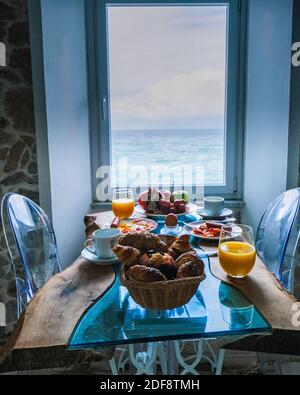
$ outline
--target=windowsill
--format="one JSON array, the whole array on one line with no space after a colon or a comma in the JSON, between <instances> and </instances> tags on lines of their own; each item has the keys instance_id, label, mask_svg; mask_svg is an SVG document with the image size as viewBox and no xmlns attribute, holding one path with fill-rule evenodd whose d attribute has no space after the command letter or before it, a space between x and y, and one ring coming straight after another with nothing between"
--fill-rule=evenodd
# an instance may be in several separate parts
<instances>
[{"instance_id":1,"label":"windowsill","mask_svg":"<svg viewBox=\"0 0 300 395\"><path fill-rule=\"evenodd\" d=\"M111 203L103 202L92 202L90 209L91 212L101 212L111 210ZM227 208L236 209L241 209L245 206L245 202L242 200L227 200L225 201L225 205Z\"/></svg>"}]
</instances>

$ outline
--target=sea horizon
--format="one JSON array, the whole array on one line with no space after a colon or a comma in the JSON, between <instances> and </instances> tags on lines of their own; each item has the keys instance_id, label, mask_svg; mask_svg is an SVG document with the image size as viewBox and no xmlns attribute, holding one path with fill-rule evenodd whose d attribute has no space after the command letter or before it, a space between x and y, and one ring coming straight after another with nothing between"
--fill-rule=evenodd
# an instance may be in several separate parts
<instances>
[{"instance_id":1,"label":"sea horizon","mask_svg":"<svg viewBox=\"0 0 300 395\"><path fill-rule=\"evenodd\" d=\"M124 162L130 166L128 177L131 180L135 179L135 171L132 169L141 166L150 170L152 179L158 180L161 174L165 174L172 172L176 183L182 183L182 173L184 168L203 169L204 178L206 183L219 185L223 183L224 171L224 148L225 144L224 129L138 129L132 130L112 131L112 161L115 168L121 167ZM187 175L183 176L187 181Z\"/></svg>"},{"instance_id":2,"label":"sea horizon","mask_svg":"<svg viewBox=\"0 0 300 395\"><path fill-rule=\"evenodd\" d=\"M190 132L197 131L197 132L201 131L205 132L210 131L224 131L224 128L209 128L205 129L191 128L172 128L168 129L164 128L159 128L151 129L147 128L135 129L131 129L127 128L125 129L112 129L112 132L138 132L157 131L169 132L186 131L192 131Z\"/></svg>"}]
</instances>

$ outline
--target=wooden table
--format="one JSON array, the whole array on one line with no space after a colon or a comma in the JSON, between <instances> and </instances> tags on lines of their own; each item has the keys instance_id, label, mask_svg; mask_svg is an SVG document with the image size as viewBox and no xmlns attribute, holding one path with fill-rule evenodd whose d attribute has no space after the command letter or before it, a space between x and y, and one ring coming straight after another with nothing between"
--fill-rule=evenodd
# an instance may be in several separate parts
<instances>
[{"instance_id":1,"label":"wooden table","mask_svg":"<svg viewBox=\"0 0 300 395\"><path fill-rule=\"evenodd\" d=\"M83 361L95 356L94 351L67 351L67 344L76 325L83 315L115 281L115 273L112 267L98 267L90 264L80 257L69 267L61 273L56 275L37 293L20 319L9 341L0 354L0 371L32 369L67 365ZM247 297L263 314L273 328L273 334L266 336L252 336L228 345L224 348L241 350L283 354L300 355L300 327L293 326L295 299L281 288L275 279L258 259L254 271L247 279L240 281L229 280L219 267L217 259L211 259L212 273L221 280L228 283L241 290ZM112 220L113 216L111 211L97 215L97 225L99 226ZM104 348L98 352L99 357L108 359L112 356L113 348ZM204 246L208 251L212 246Z\"/></svg>"}]
</instances>

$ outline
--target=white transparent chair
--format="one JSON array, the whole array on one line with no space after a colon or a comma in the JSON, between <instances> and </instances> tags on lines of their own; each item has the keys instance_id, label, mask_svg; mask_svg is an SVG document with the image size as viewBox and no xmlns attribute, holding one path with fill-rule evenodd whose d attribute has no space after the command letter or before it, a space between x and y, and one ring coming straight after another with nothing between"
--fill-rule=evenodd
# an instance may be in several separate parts
<instances>
[{"instance_id":1,"label":"white transparent chair","mask_svg":"<svg viewBox=\"0 0 300 395\"><path fill-rule=\"evenodd\" d=\"M13 267L15 277L17 293L18 319L24 310L37 291L56 273L61 272L61 267L58 252L56 240L53 228L46 214L38 205L28 198L18 194L10 193L4 196L1 205L1 217L4 236Z\"/></svg>"},{"instance_id":2,"label":"white transparent chair","mask_svg":"<svg viewBox=\"0 0 300 395\"><path fill-rule=\"evenodd\" d=\"M300 236L300 187L283 193L272 202L262 217L258 229L256 237L256 246L257 254L266 266L276 277L283 287L293 294L295 282L294 275L299 244ZM220 349L216 373L219 375L222 373L222 369L225 353L225 349ZM280 371L280 358L276 358L276 369Z\"/></svg>"},{"instance_id":3,"label":"white transparent chair","mask_svg":"<svg viewBox=\"0 0 300 395\"><path fill-rule=\"evenodd\" d=\"M8 193L3 198L1 204L1 217L4 236L13 267L16 282L17 300L17 317L19 318L22 313L37 291L55 274L61 272L61 265L59 257L56 239L53 227L47 215L35 202L24 196L13 193ZM110 361L110 366L114 369L114 361Z\"/></svg>"}]
</instances>

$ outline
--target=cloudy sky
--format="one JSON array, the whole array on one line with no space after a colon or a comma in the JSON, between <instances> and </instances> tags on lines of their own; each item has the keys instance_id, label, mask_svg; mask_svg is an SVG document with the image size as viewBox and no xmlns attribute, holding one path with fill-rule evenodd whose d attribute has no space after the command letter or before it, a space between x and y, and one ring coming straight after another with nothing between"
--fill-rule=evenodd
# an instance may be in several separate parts
<instances>
[{"instance_id":1,"label":"cloudy sky","mask_svg":"<svg viewBox=\"0 0 300 395\"><path fill-rule=\"evenodd\" d=\"M109 7L108 13L109 29L109 50L112 129L205 129L224 128L226 42L226 6L220 6L146 6L122 7Z\"/></svg>"}]
</instances>

